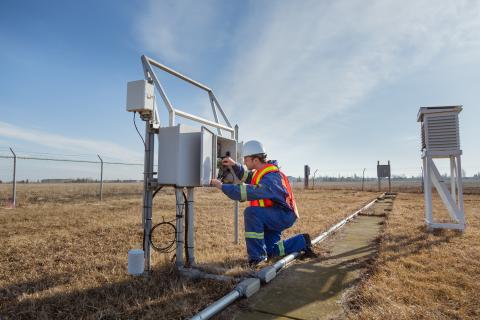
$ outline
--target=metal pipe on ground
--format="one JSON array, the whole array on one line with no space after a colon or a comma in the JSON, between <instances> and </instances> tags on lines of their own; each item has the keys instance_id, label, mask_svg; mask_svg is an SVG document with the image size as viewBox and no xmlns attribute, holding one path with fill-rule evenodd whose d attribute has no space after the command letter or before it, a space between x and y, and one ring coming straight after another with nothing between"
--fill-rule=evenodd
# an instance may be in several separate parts
<instances>
[{"instance_id":1,"label":"metal pipe on ground","mask_svg":"<svg viewBox=\"0 0 480 320\"><path fill-rule=\"evenodd\" d=\"M269 282L276 276L277 272L284 268L289 263L299 256L301 252L294 252L278 261L272 266L265 267L256 273L256 278L249 278L243 281L232 291L225 296L210 305L191 318L193 320L208 319L221 311L242 296L248 297L254 294L260 287L260 280L265 283ZM377 197L366 205L338 223L333 226L325 232L312 240L312 245L315 245L326 239L329 235L336 231L359 214L361 212L369 208L376 202L379 197ZM257 283L253 283L252 280L258 280L258 289L257 289ZM380 197L386 194L384 193Z\"/></svg>"}]
</instances>

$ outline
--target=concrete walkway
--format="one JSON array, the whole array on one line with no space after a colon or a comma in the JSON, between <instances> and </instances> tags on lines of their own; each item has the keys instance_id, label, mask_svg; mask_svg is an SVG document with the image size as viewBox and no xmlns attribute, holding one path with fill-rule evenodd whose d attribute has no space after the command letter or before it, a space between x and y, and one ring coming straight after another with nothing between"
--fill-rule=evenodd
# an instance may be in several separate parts
<instances>
[{"instance_id":1,"label":"concrete walkway","mask_svg":"<svg viewBox=\"0 0 480 320\"><path fill-rule=\"evenodd\" d=\"M251 319L328 319L341 318L343 314L342 297L346 290L359 280L364 270L364 262L372 257L377 249L374 242L380 231L381 223L384 219L383 214L391 210L392 202L390 198L379 200L369 213L374 215L363 215L350 222L331 238L329 248L330 252L328 256L304 262L295 263L277 276L271 283L265 286L255 295L248 300L248 310L238 313L233 317L238 320Z\"/></svg>"}]
</instances>

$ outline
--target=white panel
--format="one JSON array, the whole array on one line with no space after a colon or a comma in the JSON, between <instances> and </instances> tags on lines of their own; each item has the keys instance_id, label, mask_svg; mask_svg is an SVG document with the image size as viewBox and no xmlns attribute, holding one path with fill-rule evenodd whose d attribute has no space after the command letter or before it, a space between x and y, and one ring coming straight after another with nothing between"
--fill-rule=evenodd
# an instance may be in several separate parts
<instances>
[{"instance_id":1,"label":"white panel","mask_svg":"<svg viewBox=\"0 0 480 320\"><path fill-rule=\"evenodd\" d=\"M201 134L201 146L200 167L201 185L206 186L210 184L210 180L214 177L215 170L216 155L214 155L214 135L211 131L204 127L202 127Z\"/></svg>"},{"instance_id":2,"label":"white panel","mask_svg":"<svg viewBox=\"0 0 480 320\"><path fill-rule=\"evenodd\" d=\"M198 164L200 161L200 148L201 134L199 129L181 124L173 127L163 127L159 129L158 140L158 182L162 185L175 185L179 187L193 187L200 186L200 168Z\"/></svg>"}]
</instances>

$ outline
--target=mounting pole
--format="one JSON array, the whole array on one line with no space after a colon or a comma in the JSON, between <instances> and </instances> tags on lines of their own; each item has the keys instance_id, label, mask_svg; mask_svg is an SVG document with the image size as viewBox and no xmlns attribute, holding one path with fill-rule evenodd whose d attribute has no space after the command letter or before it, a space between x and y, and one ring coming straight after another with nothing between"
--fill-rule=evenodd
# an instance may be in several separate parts
<instances>
[{"instance_id":1,"label":"mounting pole","mask_svg":"<svg viewBox=\"0 0 480 320\"><path fill-rule=\"evenodd\" d=\"M12 195L12 208L15 208L16 206L16 165L17 157L15 153L11 147L9 148L13 156L14 161L13 170L13 178L12 182L13 186Z\"/></svg>"},{"instance_id":2,"label":"mounting pole","mask_svg":"<svg viewBox=\"0 0 480 320\"><path fill-rule=\"evenodd\" d=\"M234 243L238 245L239 243L239 234L238 230L239 210L239 201L235 201L234 204ZM239 138L238 132L239 128L238 125L235 125L235 140L238 145L238 136Z\"/></svg>"},{"instance_id":3,"label":"mounting pole","mask_svg":"<svg viewBox=\"0 0 480 320\"><path fill-rule=\"evenodd\" d=\"M151 184L153 182L154 144L154 136L155 130L152 125L150 119L145 119L146 126L145 135L145 146L144 169L144 202L142 214L142 223L144 230L144 243L143 243L145 262L145 271L151 271L151 248L150 237L152 226L152 213L153 191Z\"/></svg>"},{"instance_id":4,"label":"mounting pole","mask_svg":"<svg viewBox=\"0 0 480 320\"><path fill-rule=\"evenodd\" d=\"M97 157L100 159L101 163L101 167L100 180L100 194L99 196L101 202L103 199L103 173L104 163L102 158L97 153Z\"/></svg>"},{"instance_id":5,"label":"mounting pole","mask_svg":"<svg viewBox=\"0 0 480 320\"><path fill-rule=\"evenodd\" d=\"M184 227L184 222L185 218L184 214L185 204L185 200L183 194L183 188L175 186L176 204L176 231L177 229L176 238L176 261L175 263L177 267L184 267L184 238L185 240L183 225Z\"/></svg>"}]
</instances>

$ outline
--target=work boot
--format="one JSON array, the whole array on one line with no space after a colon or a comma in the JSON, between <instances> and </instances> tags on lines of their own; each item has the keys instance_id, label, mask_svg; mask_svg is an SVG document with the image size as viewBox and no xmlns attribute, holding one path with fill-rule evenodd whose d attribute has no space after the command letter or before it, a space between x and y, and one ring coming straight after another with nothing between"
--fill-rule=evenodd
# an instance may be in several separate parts
<instances>
[{"instance_id":1,"label":"work boot","mask_svg":"<svg viewBox=\"0 0 480 320\"><path fill-rule=\"evenodd\" d=\"M319 256L313 251L312 246L310 235L306 233L305 233L303 234L302 234L304 238L306 243L306 247L305 247L303 256L301 257L308 258L315 258Z\"/></svg>"},{"instance_id":2,"label":"work boot","mask_svg":"<svg viewBox=\"0 0 480 320\"><path fill-rule=\"evenodd\" d=\"M259 260L249 260L248 262L248 266L251 268L261 268L267 265L267 258Z\"/></svg>"}]
</instances>

